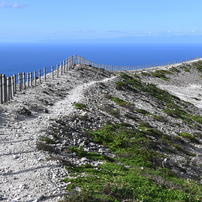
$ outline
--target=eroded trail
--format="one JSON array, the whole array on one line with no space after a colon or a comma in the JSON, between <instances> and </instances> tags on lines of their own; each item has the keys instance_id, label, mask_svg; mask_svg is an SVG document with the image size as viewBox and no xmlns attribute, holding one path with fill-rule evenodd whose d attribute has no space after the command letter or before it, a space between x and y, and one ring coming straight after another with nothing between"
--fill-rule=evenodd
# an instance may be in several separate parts
<instances>
[{"instance_id":1,"label":"eroded trail","mask_svg":"<svg viewBox=\"0 0 202 202\"><path fill-rule=\"evenodd\" d=\"M84 90L98 81L91 81L87 83L77 82L75 80L70 82L75 82L71 90L67 89L63 90L69 94L63 99L56 102L51 106L47 106L49 113L38 113L19 121L16 114L13 111L21 98L21 105L25 100L34 99L38 93L36 88L34 88L29 91L36 91L34 96L30 98L30 94L29 92L22 96L16 97L14 101L10 104L6 105L2 113L0 132L0 200L7 201L20 201L24 202L31 201L38 201L42 200L54 202L60 200L65 193L65 189L66 185L58 179L63 178L66 174L65 169L61 167L57 161L47 160L47 154L36 149L36 142L39 137L43 135L43 130L46 130L50 122L49 120L57 118L64 115L67 115L74 110L72 103L80 101L83 97L83 92ZM113 78L106 78L106 77L99 80L103 82ZM62 78L65 82L71 76L69 75Z\"/></svg>"}]
</instances>

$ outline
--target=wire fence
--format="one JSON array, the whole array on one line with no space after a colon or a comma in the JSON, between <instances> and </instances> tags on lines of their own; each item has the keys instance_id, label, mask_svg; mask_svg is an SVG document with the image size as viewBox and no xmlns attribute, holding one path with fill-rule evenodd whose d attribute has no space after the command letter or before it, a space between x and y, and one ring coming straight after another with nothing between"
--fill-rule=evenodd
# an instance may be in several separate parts
<instances>
[{"instance_id":1,"label":"wire fence","mask_svg":"<svg viewBox=\"0 0 202 202\"><path fill-rule=\"evenodd\" d=\"M109 71L120 71L135 70L154 67L159 67L163 66L176 64L186 62L196 59L200 57L191 58L183 60L179 60L171 62L152 64L147 65L131 66L120 66L108 65L100 64L87 60L80 56L75 55L70 57L54 67L48 68L44 67L44 68L37 71L31 72L14 74L14 75L10 77L6 77L6 75L4 74L0 74L0 104L6 103L6 102L11 100L15 95L17 91L22 91L22 90L30 87L34 87L41 84L41 83L51 79L58 78L66 73L74 66L78 64L87 65L92 66L98 68L102 68Z\"/></svg>"}]
</instances>

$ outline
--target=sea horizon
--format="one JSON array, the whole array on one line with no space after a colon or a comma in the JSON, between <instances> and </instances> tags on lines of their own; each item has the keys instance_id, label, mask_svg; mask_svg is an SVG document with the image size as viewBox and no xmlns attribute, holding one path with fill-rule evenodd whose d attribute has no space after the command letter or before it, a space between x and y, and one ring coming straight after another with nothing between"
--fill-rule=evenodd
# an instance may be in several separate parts
<instances>
[{"instance_id":1,"label":"sea horizon","mask_svg":"<svg viewBox=\"0 0 202 202\"><path fill-rule=\"evenodd\" d=\"M150 65L160 63L180 61L192 58L201 57L202 55L202 43L155 43L135 43L131 44L127 43L123 44L108 43L108 44L97 43L91 44L83 43L79 44L65 43L18 43L0 43L0 74L6 74L6 76L10 76L17 73L22 72L31 72L41 70L45 67L51 70L51 66L56 67L56 65L70 57L70 56L77 55L81 56L88 60L99 64L121 66L131 66Z\"/></svg>"}]
</instances>

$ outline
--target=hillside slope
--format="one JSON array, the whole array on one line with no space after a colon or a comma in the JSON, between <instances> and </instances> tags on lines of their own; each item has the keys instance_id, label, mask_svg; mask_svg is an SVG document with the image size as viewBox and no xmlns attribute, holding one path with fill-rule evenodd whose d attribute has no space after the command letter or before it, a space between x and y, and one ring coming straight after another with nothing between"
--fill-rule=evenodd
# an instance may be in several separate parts
<instances>
[{"instance_id":1,"label":"hillside slope","mask_svg":"<svg viewBox=\"0 0 202 202\"><path fill-rule=\"evenodd\" d=\"M52 158L57 159L67 168L68 174L64 180L68 184L67 189L71 192L77 190L82 191L78 194L66 199L66 201L77 201L81 200L88 201L122 201L128 199L147 201L202 201L201 192L202 158L201 154L202 148L202 124L201 109L189 102L182 100L175 95L179 96L180 90L185 89L184 95L190 93L187 89L190 85L195 86L201 86L201 73L202 65L200 61L197 63L189 64L185 64L165 70L146 70L135 72L125 72L117 73L117 77L107 82L100 82L93 85L84 92L85 99L75 104L75 111L71 114L60 119L53 120L47 131L44 141L38 142L38 148L48 150L52 153ZM49 140L53 141L49 148L44 147ZM199 102L201 94L199 95L192 100ZM172 94L165 90L167 85Z\"/></svg>"},{"instance_id":2,"label":"hillside slope","mask_svg":"<svg viewBox=\"0 0 202 202\"><path fill-rule=\"evenodd\" d=\"M81 65L74 66L67 74L60 78L44 83L40 86L27 89L18 94L11 102L1 106L1 140L0 159L1 163L0 172L1 181L0 188L0 194L4 200L29 201L37 200L56 201L63 195L67 196L63 201L202 201L202 154L202 124L201 97L200 91L201 85L202 63L198 61L159 70L150 69L126 72L109 72L89 66Z\"/></svg>"}]
</instances>

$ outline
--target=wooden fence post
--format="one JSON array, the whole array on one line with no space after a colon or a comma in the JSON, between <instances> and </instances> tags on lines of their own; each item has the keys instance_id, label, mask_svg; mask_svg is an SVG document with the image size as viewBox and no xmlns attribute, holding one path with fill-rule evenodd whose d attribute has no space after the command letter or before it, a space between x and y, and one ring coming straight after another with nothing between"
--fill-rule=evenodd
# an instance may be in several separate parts
<instances>
[{"instance_id":1,"label":"wooden fence post","mask_svg":"<svg viewBox=\"0 0 202 202\"><path fill-rule=\"evenodd\" d=\"M20 92L21 90L21 88L20 79L21 81L20 77L20 73L18 73L18 86Z\"/></svg>"},{"instance_id":2,"label":"wooden fence post","mask_svg":"<svg viewBox=\"0 0 202 202\"><path fill-rule=\"evenodd\" d=\"M22 74L20 73L18 73L18 79L19 91L23 90L22 89Z\"/></svg>"},{"instance_id":3,"label":"wooden fence post","mask_svg":"<svg viewBox=\"0 0 202 202\"><path fill-rule=\"evenodd\" d=\"M36 88L36 71L34 71L34 85Z\"/></svg>"},{"instance_id":4,"label":"wooden fence post","mask_svg":"<svg viewBox=\"0 0 202 202\"><path fill-rule=\"evenodd\" d=\"M77 65L77 55L74 55L74 64Z\"/></svg>"},{"instance_id":5,"label":"wooden fence post","mask_svg":"<svg viewBox=\"0 0 202 202\"><path fill-rule=\"evenodd\" d=\"M46 67L44 67L44 81L46 81Z\"/></svg>"},{"instance_id":6,"label":"wooden fence post","mask_svg":"<svg viewBox=\"0 0 202 202\"><path fill-rule=\"evenodd\" d=\"M7 77L7 101L10 101L11 97L10 96L11 85L10 84L10 77Z\"/></svg>"},{"instance_id":7,"label":"wooden fence post","mask_svg":"<svg viewBox=\"0 0 202 202\"><path fill-rule=\"evenodd\" d=\"M2 74L0 74L0 104L3 104L3 96L2 87L3 89L2 82Z\"/></svg>"},{"instance_id":8,"label":"wooden fence post","mask_svg":"<svg viewBox=\"0 0 202 202\"><path fill-rule=\"evenodd\" d=\"M9 86L8 84L9 88L8 86L9 90L9 97L11 101L12 97L12 89L11 82L11 78L10 76L8 80L9 82Z\"/></svg>"},{"instance_id":9,"label":"wooden fence post","mask_svg":"<svg viewBox=\"0 0 202 202\"><path fill-rule=\"evenodd\" d=\"M59 66L58 68L59 65L57 63L56 67L57 65L57 79L59 76Z\"/></svg>"},{"instance_id":10,"label":"wooden fence post","mask_svg":"<svg viewBox=\"0 0 202 202\"><path fill-rule=\"evenodd\" d=\"M68 59L66 59L66 71L68 71Z\"/></svg>"},{"instance_id":11,"label":"wooden fence post","mask_svg":"<svg viewBox=\"0 0 202 202\"><path fill-rule=\"evenodd\" d=\"M65 60L63 60L63 73L65 73Z\"/></svg>"},{"instance_id":12,"label":"wooden fence post","mask_svg":"<svg viewBox=\"0 0 202 202\"><path fill-rule=\"evenodd\" d=\"M16 94L16 74L13 75L14 83L14 94Z\"/></svg>"},{"instance_id":13,"label":"wooden fence post","mask_svg":"<svg viewBox=\"0 0 202 202\"><path fill-rule=\"evenodd\" d=\"M32 72L30 72L30 85L32 88Z\"/></svg>"},{"instance_id":14,"label":"wooden fence post","mask_svg":"<svg viewBox=\"0 0 202 202\"><path fill-rule=\"evenodd\" d=\"M27 71L27 87L31 86L29 84L29 73Z\"/></svg>"},{"instance_id":15,"label":"wooden fence post","mask_svg":"<svg viewBox=\"0 0 202 202\"><path fill-rule=\"evenodd\" d=\"M24 90L26 87L25 74L25 72L23 72L23 86Z\"/></svg>"},{"instance_id":16,"label":"wooden fence post","mask_svg":"<svg viewBox=\"0 0 202 202\"><path fill-rule=\"evenodd\" d=\"M15 97L14 96L14 78L15 77L11 76L11 98Z\"/></svg>"},{"instance_id":17,"label":"wooden fence post","mask_svg":"<svg viewBox=\"0 0 202 202\"><path fill-rule=\"evenodd\" d=\"M6 77L4 73L2 76L3 93L2 92L3 96L3 102L5 103L7 100L7 88Z\"/></svg>"},{"instance_id":18,"label":"wooden fence post","mask_svg":"<svg viewBox=\"0 0 202 202\"><path fill-rule=\"evenodd\" d=\"M62 61L60 64L60 70L61 76L63 74L62 67Z\"/></svg>"},{"instance_id":19,"label":"wooden fence post","mask_svg":"<svg viewBox=\"0 0 202 202\"><path fill-rule=\"evenodd\" d=\"M54 79L54 75L53 66L51 67L52 77L52 81Z\"/></svg>"},{"instance_id":20,"label":"wooden fence post","mask_svg":"<svg viewBox=\"0 0 202 202\"><path fill-rule=\"evenodd\" d=\"M40 69L38 75L39 73L38 77L39 75L39 86L41 83L41 71Z\"/></svg>"}]
</instances>

